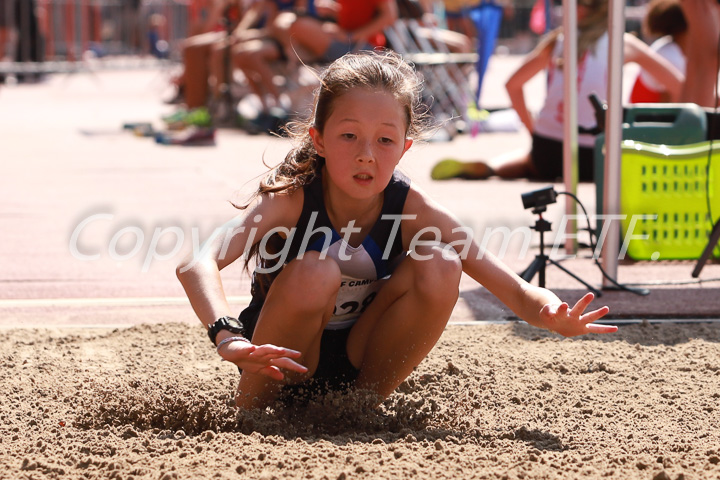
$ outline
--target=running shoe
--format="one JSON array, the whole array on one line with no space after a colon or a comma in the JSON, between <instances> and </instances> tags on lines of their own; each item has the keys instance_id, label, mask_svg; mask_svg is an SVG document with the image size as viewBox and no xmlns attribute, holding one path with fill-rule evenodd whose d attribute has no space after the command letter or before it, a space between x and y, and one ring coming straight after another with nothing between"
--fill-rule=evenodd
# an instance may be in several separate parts
<instances>
[{"instance_id":1,"label":"running shoe","mask_svg":"<svg viewBox=\"0 0 720 480\"><path fill-rule=\"evenodd\" d=\"M486 179L494 174L493 169L483 162L465 162L454 159L443 159L434 166L431 171L431 178L435 180L444 180L456 178L463 179Z\"/></svg>"},{"instance_id":2,"label":"running shoe","mask_svg":"<svg viewBox=\"0 0 720 480\"><path fill-rule=\"evenodd\" d=\"M166 145L200 146L215 145L215 133L216 129L212 127L202 127L192 126L182 131L168 132L163 132L155 134L155 139L156 143Z\"/></svg>"},{"instance_id":3,"label":"running shoe","mask_svg":"<svg viewBox=\"0 0 720 480\"><path fill-rule=\"evenodd\" d=\"M128 122L124 123L122 128L125 130L134 130L138 128L142 128L151 127L151 123L147 122Z\"/></svg>"},{"instance_id":4,"label":"running shoe","mask_svg":"<svg viewBox=\"0 0 720 480\"><path fill-rule=\"evenodd\" d=\"M201 107L189 110L180 109L172 114L162 117L162 119L170 130L180 130L188 126L210 127L212 123L211 115L206 107Z\"/></svg>"},{"instance_id":5,"label":"running shoe","mask_svg":"<svg viewBox=\"0 0 720 480\"><path fill-rule=\"evenodd\" d=\"M284 134L283 126L287 124L290 116L283 109L275 107L271 107L268 112L260 112L256 118L244 122L243 127L247 132L254 135L262 133L266 133L280 135Z\"/></svg>"},{"instance_id":6,"label":"running shoe","mask_svg":"<svg viewBox=\"0 0 720 480\"><path fill-rule=\"evenodd\" d=\"M434 166L431 171L431 178L435 180L444 180L461 177L465 173L464 162L454 159L443 159Z\"/></svg>"}]
</instances>

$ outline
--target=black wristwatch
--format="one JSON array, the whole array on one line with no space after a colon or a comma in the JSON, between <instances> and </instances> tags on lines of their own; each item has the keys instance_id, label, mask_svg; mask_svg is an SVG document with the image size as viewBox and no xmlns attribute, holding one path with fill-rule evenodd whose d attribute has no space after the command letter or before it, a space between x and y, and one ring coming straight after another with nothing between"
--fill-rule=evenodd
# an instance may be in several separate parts
<instances>
[{"instance_id":1,"label":"black wristwatch","mask_svg":"<svg viewBox=\"0 0 720 480\"><path fill-rule=\"evenodd\" d=\"M227 330L235 334L245 336L245 329L241 322L235 318L227 316L220 318L213 323L209 325L208 331L208 335L213 344L216 344L216 338L218 333L222 330Z\"/></svg>"}]
</instances>

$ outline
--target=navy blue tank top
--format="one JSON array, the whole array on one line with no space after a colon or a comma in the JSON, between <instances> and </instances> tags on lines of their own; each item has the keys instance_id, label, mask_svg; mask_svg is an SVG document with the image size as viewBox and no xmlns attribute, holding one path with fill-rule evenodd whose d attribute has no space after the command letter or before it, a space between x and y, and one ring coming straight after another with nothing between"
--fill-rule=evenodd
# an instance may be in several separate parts
<instances>
[{"instance_id":1,"label":"navy blue tank top","mask_svg":"<svg viewBox=\"0 0 720 480\"><path fill-rule=\"evenodd\" d=\"M374 298L382 284L391 272L395 262L404 255L401 230L401 217L409 189L409 179L396 170L384 193L381 213L368 234L358 246L354 247L348 244L342 235L333 227L324 205L322 175L318 174L304 189L304 201L302 211L295 227L285 239L275 232L268 240L265 249L274 259L262 258L253 275L252 294L253 298L251 303L255 308L264 302L266 293L275 278L286 264L308 251L320 252L335 260L340 268L342 279L333 315L327 328L334 329L346 328L353 324Z\"/></svg>"}]
</instances>

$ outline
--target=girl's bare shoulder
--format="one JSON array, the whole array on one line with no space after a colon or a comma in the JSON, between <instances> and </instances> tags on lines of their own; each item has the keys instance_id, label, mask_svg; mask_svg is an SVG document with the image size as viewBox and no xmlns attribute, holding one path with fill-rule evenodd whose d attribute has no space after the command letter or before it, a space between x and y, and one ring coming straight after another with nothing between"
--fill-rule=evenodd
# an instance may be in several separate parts
<instances>
[{"instance_id":1,"label":"girl's bare shoulder","mask_svg":"<svg viewBox=\"0 0 720 480\"><path fill-rule=\"evenodd\" d=\"M417 235L425 236L429 235L436 240L440 238L450 241L454 230L462 225L451 212L436 201L419 187L412 185L408 193L403 211L404 219L402 232L404 245L406 249Z\"/></svg>"},{"instance_id":2,"label":"girl's bare shoulder","mask_svg":"<svg viewBox=\"0 0 720 480\"><path fill-rule=\"evenodd\" d=\"M413 216L422 223L426 219L434 218L446 215L446 210L421 188L415 184L411 183L403 210L403 214Z\"/></svg>"},{"instance_id":3,"label":"girl's bare shoulder","mask_svg":"<svg viewBox=\"0 0 720 480\"><path fill-rule=\"evenodd\" d=\"M425 208L430 198L416 183L412 182L408 191L403 212L405 214L410 214L418 212Z\"/></svg>"},{"instance_id":4,"label":"girl's bare shoulder","mask_svg":"<svg viewBox=\"0 0 720 480\"><path fill-rule=\"evenodd\" d=\"M262 215L263 219L269 221L278 226L285 226L290 228L296 224L300 216L302 210L304 199L304 192L302 187L291 192L267 193L258 196L248 211L248 215Z\"/></svg>"}]
</instances>

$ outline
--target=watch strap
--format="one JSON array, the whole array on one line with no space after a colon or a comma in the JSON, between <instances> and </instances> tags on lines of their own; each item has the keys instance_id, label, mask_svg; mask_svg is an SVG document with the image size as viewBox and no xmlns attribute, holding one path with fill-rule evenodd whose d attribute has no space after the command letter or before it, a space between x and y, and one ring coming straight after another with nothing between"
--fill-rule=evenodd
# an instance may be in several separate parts
<instances>
[{"instance_id":1,"label":"watch strap","mask_svg":"<svg viewBox=\"0 0 720 480\"><path fill-rule=\"evenodd\" d=\"M223 330L227 330L234 334L245 336L245 329L241 322L237 318L226 316L218 319L213 323L208 326L208 335L213 344L216 344L216 339L219 332Z\"/></svg>"}]
</instances>

